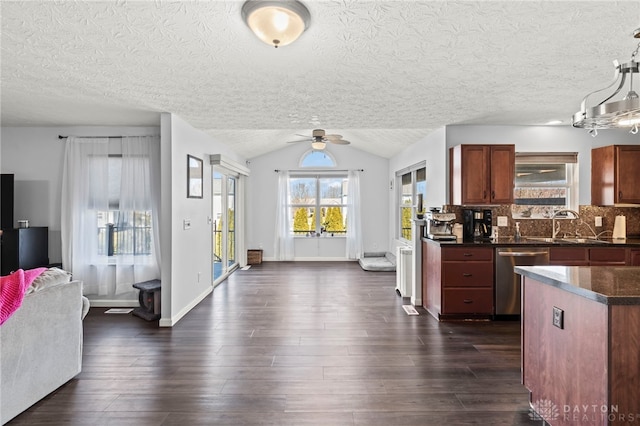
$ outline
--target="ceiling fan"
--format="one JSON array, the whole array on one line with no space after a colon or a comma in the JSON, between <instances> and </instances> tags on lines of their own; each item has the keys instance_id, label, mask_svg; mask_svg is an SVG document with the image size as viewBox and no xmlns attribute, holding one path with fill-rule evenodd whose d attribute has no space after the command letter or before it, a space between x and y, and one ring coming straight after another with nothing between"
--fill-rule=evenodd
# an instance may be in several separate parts
<instances>
[{"instance_id":1,"label":"ceiling fan","mask_svg":"<svg viewBox=\"0 0 640 426\"><path fill-rule=\"evenodd\" d=\"M306 139L304 139L286 142L288 143L311 142L312 148L316 150L321 150L325 148L327 142L336 144L341 145L346 145L350 144L350 141L344 140L341 135L335 134L329 134L327 135L323 129L316 129L312 131L312 136L296 134Z\"/></svg>"}]
</instances>

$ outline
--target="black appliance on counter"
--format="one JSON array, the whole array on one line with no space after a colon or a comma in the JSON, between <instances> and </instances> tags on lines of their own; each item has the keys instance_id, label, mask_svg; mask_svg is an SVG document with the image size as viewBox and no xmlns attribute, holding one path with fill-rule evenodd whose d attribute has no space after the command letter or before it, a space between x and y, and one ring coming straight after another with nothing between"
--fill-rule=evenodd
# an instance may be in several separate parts
<instances>
[{"instance_id":1,"label":"black appliance on counter","mask_svg":"<svg viewBox=\"0 0 640 426\"><path fill-rule=\"evenodd\" d=\"M463 209L463 241L468 242L474 241L489 240L492 234L492 211L489 209L482 210L468 209Z\"/></svg>"}]
</instances>

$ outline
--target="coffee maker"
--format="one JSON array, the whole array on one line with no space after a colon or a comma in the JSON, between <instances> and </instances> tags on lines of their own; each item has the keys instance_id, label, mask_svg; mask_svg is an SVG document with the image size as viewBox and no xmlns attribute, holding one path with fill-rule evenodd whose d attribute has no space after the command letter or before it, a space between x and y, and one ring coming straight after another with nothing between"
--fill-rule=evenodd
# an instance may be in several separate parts
<instances>
[{"instance_id":1,"label":"coffee maker","mask_svg":"<svg viewBox=\"0 0 640 426\"><path fill-rule=\"evenodd\" d=\"M467 209L463 209L463 241L467 242L476 241L489 240L492 234L492 211L489 209L481 210Z\"/></svg>"}]
</instances>

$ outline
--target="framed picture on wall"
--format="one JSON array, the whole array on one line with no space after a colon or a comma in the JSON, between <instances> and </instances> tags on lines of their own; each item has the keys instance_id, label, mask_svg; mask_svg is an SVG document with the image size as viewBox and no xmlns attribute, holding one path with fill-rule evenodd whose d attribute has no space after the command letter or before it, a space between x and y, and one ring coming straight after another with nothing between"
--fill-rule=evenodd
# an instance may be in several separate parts
<instances>
[{"instance_id":1,"label":"framed picture on wall","mask_svg":"<svg viewBox=\"0 0 640 426\"><path fill-rule=\"evenodd\" d=\"M187 155L187 198L203 198L203 160L191 155Z\"/></svg>"}]
</instances>

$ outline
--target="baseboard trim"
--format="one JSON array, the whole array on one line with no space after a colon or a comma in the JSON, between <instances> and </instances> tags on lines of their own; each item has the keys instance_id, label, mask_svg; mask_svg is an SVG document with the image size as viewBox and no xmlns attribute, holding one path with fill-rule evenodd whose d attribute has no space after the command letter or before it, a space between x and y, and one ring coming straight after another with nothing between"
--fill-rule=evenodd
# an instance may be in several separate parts
<instances>
[{"instance_id":1,"label":"baseboard trim","mask_svg":"<svg viewBox=\"0 0 640 426\"><path fill-rule=\"evenodd\" d=\"M354 262L358 260L354 259L350 259L343 257L296 257L291 261L312 262L316 261L318 262L335 261ZM263 258L262 261L265 262L277 262L281 261L274 258Z\"/></svg>"},{"instance_id":2,"label":"baseboard trim","mask_svg":"<svg viewBox=\"0 0 640 426\"><path fill-rule=\"evenodd\" d=\"M159 321L159 327L172 327L190 311L209 295L213 291L213 287L210 286L190 303L186 306L179 312L171 318L161 318Z\"/></svg>"}]
</instances>

